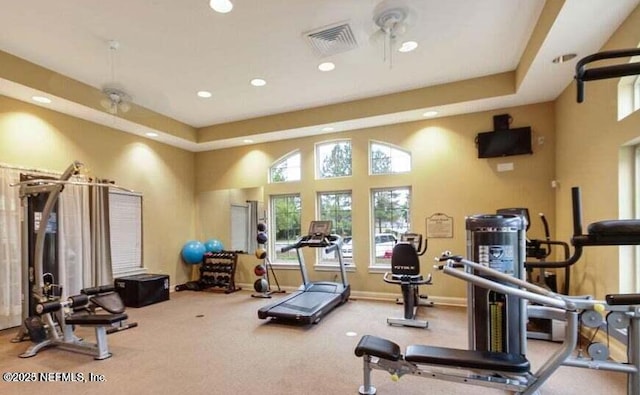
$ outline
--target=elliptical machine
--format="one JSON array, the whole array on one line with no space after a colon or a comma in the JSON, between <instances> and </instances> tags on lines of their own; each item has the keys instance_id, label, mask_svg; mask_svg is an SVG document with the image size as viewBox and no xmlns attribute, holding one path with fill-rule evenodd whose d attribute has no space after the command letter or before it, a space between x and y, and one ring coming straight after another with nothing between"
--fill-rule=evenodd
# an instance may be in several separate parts
<instances>
[{"instance_id":1,"label":"elliptical machine","mask_svg":"<svg viewBox=\"0 0 640 395\"><path fill-rule=\"evenodd\" d=\"M428 296L419 294L419 287L422 285L430 285L432 282L432 277L430 273L425 279L420 273L420 267L419 256L423 256L427 249L427 240L425 239L424 248L422 244L423 239L421 234L413 233L406 233L401 236L400 242L395 245L392 251L391 264L391 273L388 272L384 274L383 280L387 283L400 285L402 292L402 300L396 300L404 305L404 318L387 318L387 324L392 325L405 326L421 328L428 328L428 321L416 319L418 306L433 306L432 302L426 302Z\"/></svg>"}]
</instances>

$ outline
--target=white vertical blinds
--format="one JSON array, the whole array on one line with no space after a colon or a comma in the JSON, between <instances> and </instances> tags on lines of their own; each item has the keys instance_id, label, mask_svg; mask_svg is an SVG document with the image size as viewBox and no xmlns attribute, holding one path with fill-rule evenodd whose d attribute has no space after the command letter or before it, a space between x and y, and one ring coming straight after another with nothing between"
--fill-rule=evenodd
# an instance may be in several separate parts
<instances>
[{"instance_id":1,"label":"white vertical blinds","mask_svg":"<svg viewBox=\"0 0 640 395\"><path fill-rule=\"evenodd\" d=\"M142 259L142 195L118 190L110 189L109 196L110 243L111 247L112 269L114 278L127 275L138 274L144 271Z\"/></svg>"},{"instance_id":2,"label":"white vertical blinds","mask_svg":"<svg viewBox=\"0 0 640 395\"><path fill-rule=\"evenodd\" d=\"M249 252L249 225L250 221L249 210L249 206L241 205L231 205L231 251L241 251L247 253Z\"/></svg>"}]
</instances>

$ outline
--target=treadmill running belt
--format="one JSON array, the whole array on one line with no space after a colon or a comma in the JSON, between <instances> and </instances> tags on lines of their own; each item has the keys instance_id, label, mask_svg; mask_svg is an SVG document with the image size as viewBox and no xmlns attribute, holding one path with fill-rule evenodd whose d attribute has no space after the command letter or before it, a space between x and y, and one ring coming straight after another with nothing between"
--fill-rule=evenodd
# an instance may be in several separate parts
<instances>
[{"instance_id":1,"label":"treadmill running belt","mask_svg":"<svg viewBox=\"0 0 640 395\"><path fill-rule=\"evenodd\" d=\"M277 309L283 308L298 312L310 313L315 311L322 305L326 303L329 299L333 299L337 295L331 294L315 292L305 292L300 294L296 297L286 302L279 305Z\"/></svg>"}]
</instances>

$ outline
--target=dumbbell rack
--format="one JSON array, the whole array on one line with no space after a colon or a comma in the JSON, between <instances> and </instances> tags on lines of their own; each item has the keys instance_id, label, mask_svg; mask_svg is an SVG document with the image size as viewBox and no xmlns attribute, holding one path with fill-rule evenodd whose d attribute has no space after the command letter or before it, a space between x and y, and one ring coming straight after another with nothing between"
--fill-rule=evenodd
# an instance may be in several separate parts
<instances>
[{"instance_id":1,"label":"dumbbell rack","mask_svg":"<svg viewBox=\"0 0 640 395\"><path fill-rule=\"evenodd\" d=\"M226 294L242 290L235 285L235 274L237 263L237 253L230 251L222 251L215 253L207 253L204 257L204 261L200 268L200 277L198 284L201 290L215 288L222 288Z\"/></svg>"}]
</instances>

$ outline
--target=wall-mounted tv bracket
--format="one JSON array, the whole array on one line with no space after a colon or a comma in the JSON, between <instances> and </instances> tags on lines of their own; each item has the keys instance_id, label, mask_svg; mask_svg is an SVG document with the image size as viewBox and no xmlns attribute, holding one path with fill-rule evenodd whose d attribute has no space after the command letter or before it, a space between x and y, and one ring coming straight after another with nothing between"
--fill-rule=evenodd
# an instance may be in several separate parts
<instances>
[{"instance_id":1,"label":"wall-mounted tv bracket","mask_svg":"<svg viewBox=\"0 0 640 395\"><path fill-rule=\"evenodd\" d=\"M613 65L597 67L588 69L585 68L587 64L596 61L616 58L631 57L640 55L640 48L604 51L587 56L578 61L576 65L576 73L575 78L577 82L577 102L580 103L584 101L584 82L588 81L613 78L640 74L640 62L636 62Z\"/></svg>"}]
</instances>

